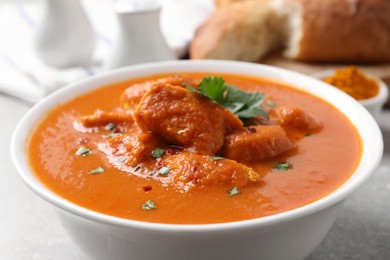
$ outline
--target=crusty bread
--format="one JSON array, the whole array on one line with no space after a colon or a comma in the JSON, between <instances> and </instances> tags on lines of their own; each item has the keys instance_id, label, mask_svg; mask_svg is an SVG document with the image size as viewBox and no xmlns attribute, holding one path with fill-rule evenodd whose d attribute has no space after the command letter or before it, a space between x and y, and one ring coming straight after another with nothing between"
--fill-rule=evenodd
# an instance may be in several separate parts
<instances>
[{"instance_id":1,"label":"crusty bread","mask_svg":"<svg viewBox=\"0 0 390 260\"><path fill-rule=\"evenodd\" d=\"M279 25L283 22L284 18L281 12L277 12L275 7L277 0L258 0L254 1L246 1L234 3L217 9L205 22L202 26L198 28L189 49L190 57L194 59L224 59L248 61L257 61L270 51L280 47L282 40L284 28Z\"/></svg>"},{"instance_id":2,"label":"crusty bread","mask_svg":"<svg viewBox=\"0 0 390 260\"><path fill-rule=\"evenodd\" d=\"M217 9L196 32L190 48L190 57L198 59L229 59L249 61L258 61L271 51L281 46L285 46L284 57L305 61L332 62L381 62L390 61L390 0L215 0Z\"/></svg>"},{"instance_id":3,"label":"crusty bread","mask_svg":"<svg viewBox=\"0 0 390 260\"><path fill-rule=\"evenodd\" d=\"M294 21L290 31L291 33L285 54L288 57L300 60L309 61L332 62L367 62L390 61L390 0L289 0L299 2L300 8L296 12L291 14Z\"/></svg>"}]
</instances>

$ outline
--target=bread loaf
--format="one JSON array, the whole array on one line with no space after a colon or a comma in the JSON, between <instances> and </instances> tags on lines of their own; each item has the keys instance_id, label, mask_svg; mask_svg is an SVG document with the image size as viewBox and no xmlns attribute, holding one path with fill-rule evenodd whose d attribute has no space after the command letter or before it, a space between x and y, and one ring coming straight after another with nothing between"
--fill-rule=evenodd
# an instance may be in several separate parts
<instances>
[{"instance_id":1,"label":"bread loaf","mask_svg":"<svg viewBox=\"0 0 390 260\"><path fill-rule=\"evenodd\" d=\"M367 62L390 61L390 0L289 0L295 1L299 4L299 8L294 10L298 11L291 14L293 21L295 18L295 24L291 28L291 32L285 53L286 57L307 61L334 62Z\"/></svg>"},{"instance_id":2,"label":"bread loaf","mask_svg":"<svg viewBox=\"0 0 390 260\"><path fill-rule=\"evenodd\" d=\"M281 46L284 28L280 26L285 18L284 13L277 10L276 4L280 0L257 0L255 1L242 1L223 6L215 11L196 32L189 49L190 57L194 59L226 59L248 61L257 61L271 51Z\"/></svg>"},{"instance_id":3,"label":"bread loaf","mask_svg":"<svg viewBox=\"0 0 390 260\"><path fill-rule=\"evenodd\" d=\"M216 0L217 9L196 32L189 52L191 58L200 59L231 59L249 61L258 61L271 51L281 46L284 46L283 56L293 59L305 61L332 62L383 62L390 61L390 0L259 0Z\"/></svg>"}]
</instances>

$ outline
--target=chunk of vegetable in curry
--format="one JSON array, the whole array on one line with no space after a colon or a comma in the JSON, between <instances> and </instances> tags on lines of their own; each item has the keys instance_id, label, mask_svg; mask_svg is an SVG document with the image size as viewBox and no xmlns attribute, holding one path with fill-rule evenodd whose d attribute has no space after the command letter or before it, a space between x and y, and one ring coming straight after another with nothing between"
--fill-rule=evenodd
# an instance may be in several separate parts
<instances>
[{"instance_id":1,"label":"chunk of vegetable in curry","mask_svg":"<svg viewBox=\"0 0 390 260\"><path fill-rule=\"evenodd\" d=\"M32 160L33 168L44 169L48 173L42 180L65 197L86 207L105 213L123 217L147 221L170 223L211 223L233 221L273 214L308 203L323 196L345 181L356 165L360 154L358 137L350 123L334 109L312 97L287 88L236 75L211 76L199 73L187 73L183 75L156 76L134 81L129 86L125 83L112 86L87 95L58 108L37 130L31 142L30 156L40 158ZM88 98L95 98L93 109L85 105ZM62 140L60 146L53 146L52 141ZM318 166L320 162L327 165L324 169ZM261 92L257 89L260 83L264 86ZM52 129L60 128L54 136ZM335 149L340 156L332 155ZM347 163L342 157L350 157ZM225 82L232 82L236 85L229 85ZM336 174L344 173L336 178Z\"/></svg>"}]
</instances>

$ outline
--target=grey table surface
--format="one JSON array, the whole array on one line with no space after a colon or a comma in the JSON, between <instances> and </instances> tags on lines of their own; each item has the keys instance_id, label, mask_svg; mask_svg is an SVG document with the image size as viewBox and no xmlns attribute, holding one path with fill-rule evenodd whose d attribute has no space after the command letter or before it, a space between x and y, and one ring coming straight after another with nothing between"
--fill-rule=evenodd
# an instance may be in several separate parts
<instances>
[{"instance_id":1,"label":"grey table surface","mask_svg":"<svg viewBox=\"0 0 390 260\"><path fill-rule=\"evenodd\" d=\"M9 151L11 135L18 122L30 107L10 97L0 94L0 223L0 260L20 260L25 259L54 260L83 260L87 259L70 240L57 220L51 205L47 203L34 194L21 182L11 160ZM320 259L390 259L390 110L383 112L378 121L383 134L385 145L385 153L380 165L368 182L348 199L341 209L333 227L320 245L308 258L309 260Z\"/></svg>"}]
</instances>

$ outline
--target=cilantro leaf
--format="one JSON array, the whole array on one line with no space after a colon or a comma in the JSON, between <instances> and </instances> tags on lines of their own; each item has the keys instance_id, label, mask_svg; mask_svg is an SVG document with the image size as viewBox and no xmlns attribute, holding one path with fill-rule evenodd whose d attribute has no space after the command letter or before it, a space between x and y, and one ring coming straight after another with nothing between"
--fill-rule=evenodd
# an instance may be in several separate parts
<instances>
[{"instance_id":1,"label":"cilantro leaf","mask_svg":"<svg viewBox=\"0 0 390 260\"><path fill-rule=\"evenodd\" d=\"M239 189L236 187L231 188L233 189L228 190L228 196L232 196L237 195L241 193Z\"/></svg>"},{"instance_id":2,"label":"cilantro leaf","mask_svg":"<svg viewBox=\"0 0 390 260\"><path fill-rule=\"evenodd\" d=\"M218 156L214 156L209 158L213 161L225 160L226 158Z\"/></svg>"},{"instance_id":3,"label":"cilantro leaf","mask_svg":"<svg viewBox=\"0 0 390 260\"><path fill-rule=\"evenodd\" d=\"M191 84L187 82L183 82L183 85L186 86L187 89L191 92L195 93L199 93L197 89L194 88Z\"/></svg>"},{"instance_id":4,"label":"cilantro leaf","mask_svg":"<svg viewBox=\"0 0 390 260\"><path fill-rule=\"evenodd\" d=\"M288 170L292 168L292 165L288 162L279 162L275 163L275 164L273 168L278 170L280 171L284 171Z\"/></svg>"},{"instance_id":5,"label":"cilantro leaf","mask_svg":"<svg viewBox=\"0 0 390 260\"><path fill-rule=\"evenodd\" d=\"M241 119L253 118L257 115L264 116L262 117L268 118L268 114L260 108L264 100L264 94L260 93L252 93L246 92L237 88L233 86L228 86L227 89L228 90L226 94L225 101L226 104L224 106L228 108L231 112L236 114ZM232 107L234 106L236 107L233 110Z\"/></svg>"},{"instance_id":6,"label":"cilantro leaf","mask_svg":"<svg viewBox=\"0 0 390 260\"><path fill-rule=\"evenodd\" d=\"M115 129L115 127L114 123L109 123L104 127L106 130L110 130L111 131Z\"/></svg>"},{"instance_id":7,"label":"cilantro leaf","mask_svg":"<svg viewBox=\"0 0 390 260\"><path fill-rule=\"evenodd\" d=\"M157 207L153 201L151 200L146 201L142 206L142 209L146 210L157 209Z\"/></svg>"},{"instance_id":8,"label":"cilantro leaf","mask_svg":"<svg viewBox=\"0 0 390 260\"><path fill-rule=\"evenodd\" d=\"M152 151L152 152L151 156L154 158L159 158L164 154L165 150L166 149L160 148L159 147Z\"/></svg>"},{"instance_id":9,"label":"cilantro leaf","mask_svg":"<svg viewBox=\"0 0 390 260\"><path fill-rule=\"evenodd\" d=\"M91 153L91 150L83 146L82 146L80 147L79 147L77 151L75 153L76 155L85 156Z\"/></svg>"},{"instance_id":10,"label":"cilantro leaf","mask_svg":"<svg viewBox=\"0 0 390 260\"><path fill-rule=\"evenodd\" d=\"M213 101L224 107L230 111L238 116L241 120L244 119L253 118L259 115L267 119L268 119L268 114L260 107L264 101L264 94L260 93L254 93L246 92L240 89L233 86L229 86L225 84L225 81L222 77L210 76L202 79L197 90L188 83L184 85L192 92L197 93L205 96L209 98Z\"/></svg>"},{"instance_id":11,"label":"cilantro leaf","mask_svg":"<svg viewBox=\"0 0 390 260\"><path fill-rule=\"evenodd\" d=\"M227 87L225 83L225 80L221 77L210 77L210 76L202 79L201 83L199 85L199 92L205 96L209 97L212 100L218 103L219 104L223 105L224 101L224 94L227 89Z\"/></svg>"},{"instance_id":12,"label":"cilantro leaf","mask_svg":"<svg viewBox=\"0 0 390 260\"><path fill-rule=\"evenodd\" d=\"M169 167L164 166L158 170L157 172L160 176L161 175L165 177L168 176L168 175L171 170Z\"/></svg>"},{"instance_id":13,"label":"cilantro leaf","mask_svg":"<svg viewBox=\"0 0 390 260\"><path fill-rule=\"evenodd\" d=\"M267 101L267 106L274 108L276 105L274 101L270 100Z\"/></svg>"},{"instance_id":14,"label":"cilantro leaf","mask_svg":"<svg viewBox=\"0 0 390 260\"><path fill-rule=\"evenodd\" d=\"M105 171L102 167L97 167L99 168L94 169L89 172L91 174L97 174L101 173Z\"/></svg>"}]
</instances>

